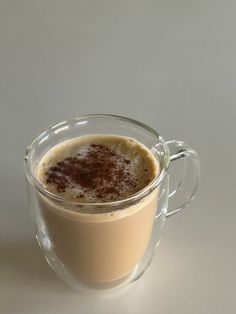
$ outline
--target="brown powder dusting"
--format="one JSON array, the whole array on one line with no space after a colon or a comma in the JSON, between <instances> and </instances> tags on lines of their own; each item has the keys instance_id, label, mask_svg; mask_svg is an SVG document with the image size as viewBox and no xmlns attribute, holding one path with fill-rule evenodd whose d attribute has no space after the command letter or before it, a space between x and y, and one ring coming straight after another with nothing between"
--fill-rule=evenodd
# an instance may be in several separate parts
<instances>
[{"instance_id":1,"label":"brown powder dusting","mask_svg":"<svg viewBox=\"0 0 236 314\"><path fill-rule=\"evenodd\" d=\"M119 198L124 187L127 186L135 192L136 192L137 180L131 173L130 168L132 166L131 160L126 157L120 155L109 147L104 145L95 144L91 144L83 154L78 154L72 157L68 157L63 160L56 163L56 165L49 168L45 171L46 183L54 185L58 192L64 192L68 189L79 187L83 189L83 193L79 192L77 198L83 198L86 192L90 193L91 192L99 199L103 200L109 198Z\"/></svg>"}]
</instances>

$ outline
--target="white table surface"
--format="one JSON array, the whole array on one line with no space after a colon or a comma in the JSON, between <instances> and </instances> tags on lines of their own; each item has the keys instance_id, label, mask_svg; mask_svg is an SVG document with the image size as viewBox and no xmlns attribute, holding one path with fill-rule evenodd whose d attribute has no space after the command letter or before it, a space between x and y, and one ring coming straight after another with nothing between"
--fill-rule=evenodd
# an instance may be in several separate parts
<instances>
[{"instance_id":1,"label":"white table surface","mask_svg":"<svg viewBox=\"0 0 236 314\"><path fill-rule=\"evenodd\" d=\"M105 1L0 0L0 237L0 314L66 314L70 313L149 314L236 314L236 252L235 248L236 232L235 184L236 136L235 124L236 120L236 1L203 0L195 1L180 0L142 1L137 0ZM106 299L88 299L78 295L57 278L47 265L35 241L26 201L22 158L26 147L33 137L49 124L65 118L92 112L126 115L142 121L157 129L165 139L183 139L192 145L200 154L202 166L200 192L191 206L182 213L167 219L159 249L150 268L133 289L119 296Z\"/></svg>"}]
</instances>

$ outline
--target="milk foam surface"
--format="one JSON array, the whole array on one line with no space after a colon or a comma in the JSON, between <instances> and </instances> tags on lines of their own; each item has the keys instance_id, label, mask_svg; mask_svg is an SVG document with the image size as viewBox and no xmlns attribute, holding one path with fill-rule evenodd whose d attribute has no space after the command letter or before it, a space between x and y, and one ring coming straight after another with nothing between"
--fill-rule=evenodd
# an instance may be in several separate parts
<instances>
[{"instance_id":1,"label":"milk foam surface","mask_svg":"<svg viewBox=\"0 0 236 314\"><path fill-rule=\"evenodd\" d=\"M92 202L90 203L115 201L125 199L140 191L152 181L158 173L158 163L151 151L142 144L132 138L120 136L99 134L97 135L88 135L70 139L62 142L53 147L44 155L39 164L37 172L37 177L41 184L49 191L60 196L83 203Z\"/></svg>"}]
</instances>

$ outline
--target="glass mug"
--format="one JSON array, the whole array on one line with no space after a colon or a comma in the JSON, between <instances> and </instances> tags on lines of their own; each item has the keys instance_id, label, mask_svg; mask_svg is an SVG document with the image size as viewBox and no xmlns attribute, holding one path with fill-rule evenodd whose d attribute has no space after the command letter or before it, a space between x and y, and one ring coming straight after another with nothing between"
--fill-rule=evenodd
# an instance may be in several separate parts
<instances>
[{"instance_id":1,"label":"glass mug","mask_svg":"<svg viewBox=\"0 0 236 314\"><path fill-rule=\"evenodd\" d=\"M60 122L50 126L37 137L33 141L27 149L24 161L29 204L36 229L36 237L46 259L49 264L56 273L68 283L81 292L89 292L114 291L135 281L142 275L150 264L159 243L161 231L166 218L186 207L193 198L198 187L199 179L199 159L197 153L182 141L165 141L155 130L140 122L120 116L100 114L91 114ZM146 146L157 160L159 165L159 172L152 182L142 190L126 199L104 203L81 203L63 198L48 191L39 183L36 176L37 168L42 157L52 147L65 140L88 134L114 134L133 138ZM175 188L170 193L169 182L170 172L169 167L172 162L183 160L183 171ZM168 200L177 199L181 196L185 199L174 209L168 209Z\"/></svg>"}]
</instances>

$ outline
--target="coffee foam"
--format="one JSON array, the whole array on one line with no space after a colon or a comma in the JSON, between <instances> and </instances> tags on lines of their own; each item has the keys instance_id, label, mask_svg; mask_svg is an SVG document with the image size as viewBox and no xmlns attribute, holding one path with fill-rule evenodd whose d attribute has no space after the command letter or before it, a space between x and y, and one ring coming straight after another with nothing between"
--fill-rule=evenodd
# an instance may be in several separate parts
<instances>
[{"instance_id":1,"label":"coffee foam","mask_svg":"<svg viewBox=\"0 0 236 314\"><path fill-rule=\"evenodd\" d=\"M158 173L158 163L149 149L134 139L127 137L112 135L104 135L89 135L77 137L60 143L50 149L42 158L39 163L37 170L37 177L44 188L53 193L64 197L67 199L75 200L81 203L85 202L88 203L105 202L121 200L129 197L141 190L151 182ZM49 179L51 173L56 173L52 171L59 164L64 161L63 168L56 172L57 178L56 182L64 182L64 176L66 184L62 188L58 188L59 185ZM93 157L94 164L98 165L97 171L91 172L92 163L87 158L89 154L95 155L94 153L98 154ZM78 176L71 175L65 175L69 170L74 169L74 164L78 172ZM66 159L75 161L75 163L68 166ZM81 175L85 175L84 181L80 179ZM108 153L104 153L107 148ZM96 160L101 163L96 164ZM96 181L98 184L93 185ZM112 152L111 156L108 154ZM91 186L88 185L92 182Z\"/></svg>"}]
</instances>

